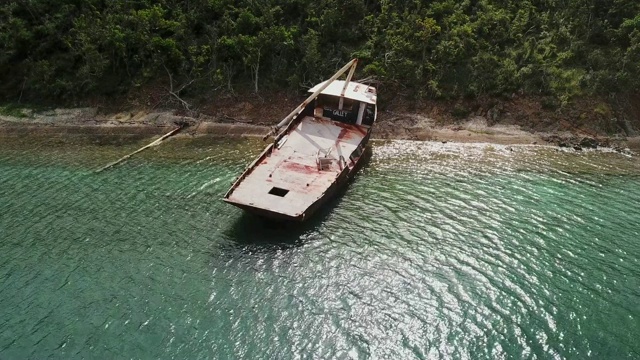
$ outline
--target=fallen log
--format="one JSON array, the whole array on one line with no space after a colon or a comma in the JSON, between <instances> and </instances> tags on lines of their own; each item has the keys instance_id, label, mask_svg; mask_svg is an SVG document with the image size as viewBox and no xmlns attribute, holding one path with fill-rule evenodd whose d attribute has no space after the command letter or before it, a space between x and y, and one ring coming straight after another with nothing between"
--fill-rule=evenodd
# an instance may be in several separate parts
<instances>
[{"instance_id":1,"label":"fallen log","mask_svg":"<svg viewBox=\"0 0 640 360\"><path fill-rule=\"evenodd\" d=\"M147 145L133 152L128 154L121 158L95 171L98 173L108 169L126 160L132 156L138 153L143 151L148 148L155 146L161 143L162 141L178 132L183 129L184 125L178 127L165 134L158 139Z\"/></svg>"}]
</instances>

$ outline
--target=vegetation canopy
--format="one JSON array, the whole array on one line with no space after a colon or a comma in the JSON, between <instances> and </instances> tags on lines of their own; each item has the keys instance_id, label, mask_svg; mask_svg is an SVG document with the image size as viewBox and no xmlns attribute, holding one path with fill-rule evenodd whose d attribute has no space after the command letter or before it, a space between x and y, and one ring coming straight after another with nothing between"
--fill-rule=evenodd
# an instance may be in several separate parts
<instances>
[{"instance_id":1,"label":"vegetation canopy","mask_svg":"<svg viewBox=\"0 0 640 360\"><path fill-rule=\"evenodd\" d=\"M636 0L436 0L432 1L308 0L9 0L0 4L0 101L84 99L88 96L124 94L155 79L168 77L195 92L232 91L239 86L254 91L307 87L325 78L352 57L361 59L360 78L369 77L387 88L386 92L413 98L453 98L516 93L551 96L564 100L580 95L636 92L640 89L640 3Z\"/></svg>"}]
</instances>

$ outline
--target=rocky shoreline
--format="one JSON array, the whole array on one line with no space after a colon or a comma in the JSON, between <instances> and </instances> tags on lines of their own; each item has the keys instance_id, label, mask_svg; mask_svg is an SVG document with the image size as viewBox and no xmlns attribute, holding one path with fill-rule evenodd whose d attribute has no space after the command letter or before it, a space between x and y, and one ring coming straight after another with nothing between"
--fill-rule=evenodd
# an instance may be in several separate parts
<instances>
[{"instance_id":1,"label":"rocky shoreline","mask_svg":"<svg viewBox=\"0 0 640 360\"><path fill-rule=\"evenodd\" d=\"M176 111L130 111L114 113L100 113L97 108L76 108L72 109L58 109L39 112L28 110L16 115L0 115L0 136L37 134L82 135L113 135L152 136L161 134L178 125L186 125L181 136L209 135L214 136L263 136L269 129L270 123L253 120L246 116L231 116L227 114L187 116ZM579 151L601 147L611 148L616 151L629 154L640 151L640 136L609 136L590 133L583 131L528 131L515 124L491 123L491 117L474 114L451 123L439 121L423 112L404 112L384 111L379 114L379 119L373 131L373 139L399 139L425 141L458 142L479 142L483 143L549 145L572 149Z\"/></svg>"}]
</instances>

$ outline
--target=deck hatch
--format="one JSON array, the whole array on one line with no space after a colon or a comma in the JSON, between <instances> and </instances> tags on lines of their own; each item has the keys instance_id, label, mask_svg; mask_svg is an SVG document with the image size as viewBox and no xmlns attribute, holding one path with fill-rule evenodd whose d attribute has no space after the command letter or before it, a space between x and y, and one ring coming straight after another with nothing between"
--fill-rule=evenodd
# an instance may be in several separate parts
<instances>
[{"instance_id":1,"label":"deck hatch","mask_svg":"<svg viewBox=\"0 0 640 360\"><path fill-rule=\"evenodd\" d=\"M284 197L289 191L289 190L276 187L273 187L269 192L269 194L281 197Z\"/></svg>"}]
</instances>

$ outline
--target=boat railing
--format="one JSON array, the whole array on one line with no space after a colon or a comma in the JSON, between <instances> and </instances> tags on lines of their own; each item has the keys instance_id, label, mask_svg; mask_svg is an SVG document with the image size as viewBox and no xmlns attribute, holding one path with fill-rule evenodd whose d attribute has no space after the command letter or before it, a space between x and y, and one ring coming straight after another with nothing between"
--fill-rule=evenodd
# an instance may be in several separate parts
<instances>
[{"instance_id":1,"label":"boat railing","mask_svg":"<svg viewBox=\"0 0 640 360\"><path fill-rule=\"evenodd\" d=\"M327 149L329 150L318 149L318 151L316 157L316 162L318 170L319 171L327 170L330 166L334 159L330 157L330 154L333 148L334 147L331 147ZM320 154L324 152L324 154Z\"/></svg>"},{"instance_id":2,"label":"boat railing","mask_svg":"<svg viewBox=\"0 0 640 360\"><path fill-rule=\"evenodd\" d=\"M340 155L339 159L340 169L340 170L344 169L347 165L347 163L343 155Z\"/></svg>"}]
</instances>

